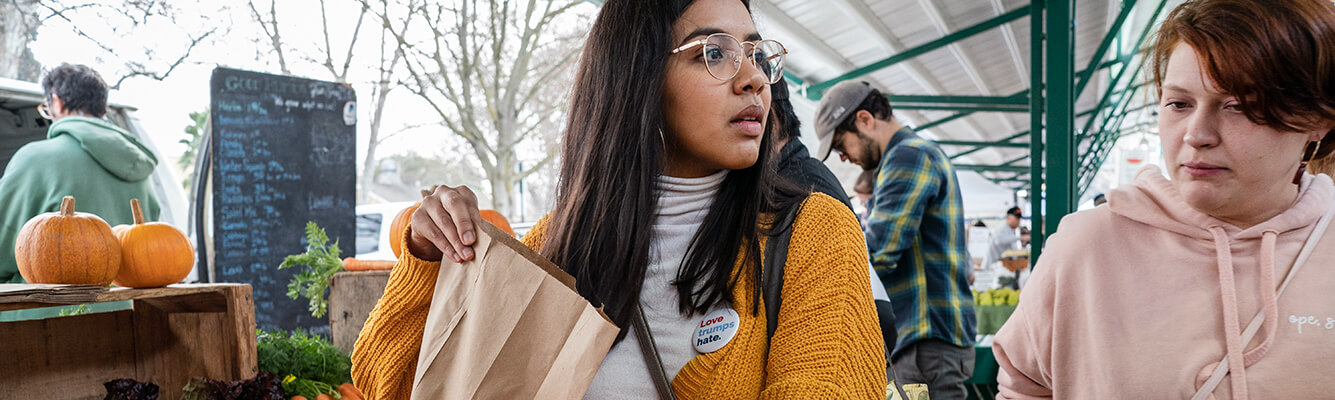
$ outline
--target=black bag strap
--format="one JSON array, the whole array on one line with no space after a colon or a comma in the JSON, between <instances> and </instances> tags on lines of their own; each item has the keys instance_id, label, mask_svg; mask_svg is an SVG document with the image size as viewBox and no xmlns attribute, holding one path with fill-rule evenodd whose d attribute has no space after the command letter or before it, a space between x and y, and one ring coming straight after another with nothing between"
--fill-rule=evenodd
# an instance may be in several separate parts
<instances>
[{"instance_id":1,"label":"black bag strap","mask_svg":"<svg viewBox=\"0 0 1335 400\"><path fill-rule=\"evenodd\" d=\"M766 244L763 258L762 267L764 286L763 293L766 309L767 338L772 339L777 327L777 318L781 303L784 270L789 245L793 229L793 223L800 208L798 204L787 210L776 215L770 229L778 229L778 234L771 237Z\"/></svg>"},{"instance_id":2,"label":"black bag strap","mask_svg":"<svg viewBox=\"0 0 1335 400\"><path fill-rule=\"evenodd\" d=\"M772 228L781 229L766 244L763 262L764 297L766 309L767 341L771 342L777 327L777 318L781 303L781 297L785 263L793 229L793 224L801 206L793 206L788 210L776 215ZM892 383L895 391L899 393L900 398L909 399L903 390L890 361L890 347L894 344L887 344L885 353L887 362L886 369L888 381Z\"/></svg>"},{"instance_id":3,"label":"black bag strap","mask_svg":"<svg viewBox=\"0 0 1335 400\"><path fill-rule=\"evenodd\" d=\"M652 380L661 400L676 400L675 394L672 389L660 356L643 312L642 306L637 303L632 323L641 351L648 366Z\"/></svg>"}]
</instances>

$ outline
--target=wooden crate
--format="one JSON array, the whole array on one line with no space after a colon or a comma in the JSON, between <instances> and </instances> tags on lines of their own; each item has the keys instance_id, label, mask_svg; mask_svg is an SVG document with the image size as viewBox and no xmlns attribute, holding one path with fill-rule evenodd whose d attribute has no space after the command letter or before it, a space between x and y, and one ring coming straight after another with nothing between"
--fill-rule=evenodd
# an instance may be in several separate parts
<instances>
[{"instance_id":1,"label":"wooden crate","mask_svg":"<svg viewBox=\"0 0 1335 400\"><path fill-rule=\"evenodd\" d=\"M0 399L42 398L57 399L102 399L107 395L103 383L117 378L128 378L159 384L161 399L180 399L183 386L194 376L225 380L248 379L257 373L256 330L251 286L239 284L197 284L148 289L115 288L96 294L95 302L132 300L133 308L128 310L0 323L0 359L9 361L0 364ZM66 305L46 302L0 303L0 311Z\"/></svg>"},{"instance_id":2,"label":"wooden crate","mask_svg":"<svg viewBox=\"0 0 1335 400\"><path fill-rule=\"evenodd\" d=\"M370 313L384 293L390 276L390 270L377 271L340 272L331 277L329 304L329 317L333 344L341 350L349 354L353 351L355 343Z\"/></svg>"}]
</instances>

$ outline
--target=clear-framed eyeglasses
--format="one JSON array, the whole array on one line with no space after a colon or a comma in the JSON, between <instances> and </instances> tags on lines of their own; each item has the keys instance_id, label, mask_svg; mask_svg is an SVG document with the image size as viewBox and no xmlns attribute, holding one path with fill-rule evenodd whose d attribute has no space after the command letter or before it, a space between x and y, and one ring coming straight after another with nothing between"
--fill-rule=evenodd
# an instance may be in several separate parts
<instances>
[{"instance_id":1,"label":"clear-framed eyeglasses","mask_svg":"<svg viewBox=\"0 0 1335 400\"><path fill-rule=\"evenodd\" d=\"M742 41L726 33L714 33L702 39L687 43L673 50L670 54L676 54L697 47L701 48L703 60L710 75L717 79L725 81L730 80L737 75L747 53L746 47L750 46L750 57L753 64L765 75L768 84L773 84L781 80L785 57L789 51L779 42L774 40Z\"/></svg>"},{"instance_id":2,"label":"clear-framed eyeglasses","mask_svg":"<svg viewBox=\"0 0 1335 400\"><path fill-rule=\"evenodd\" d=\"M48 104L45 100L37 106L37 110L40 116L48 120L53 120Z\"/></svg>"}]
</instances>

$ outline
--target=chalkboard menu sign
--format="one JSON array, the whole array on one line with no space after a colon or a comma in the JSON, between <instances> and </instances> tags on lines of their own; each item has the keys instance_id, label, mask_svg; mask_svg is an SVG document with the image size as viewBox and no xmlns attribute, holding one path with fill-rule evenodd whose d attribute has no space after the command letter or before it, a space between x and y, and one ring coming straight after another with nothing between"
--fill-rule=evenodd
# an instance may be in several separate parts
<instances>
[{"instance_id":1,"label":"chalkboard menu sign","mask_svg":"<svg viewBox=\"0 0 1335 400\"><path fill-rule=\"evenodd\" d=\"M216 68L211 78L212 234L214 241L214 281L252 284L258 326L265 329L301 327L327 333L328 321L311 317L306 299L286 297L289 280L304 267L277 269L285 256L305 252L304 228L308 220L316 222L350 256L355 243L355 98L353 89L336 83L221 68Z\"/></svg>"}]
</instances>

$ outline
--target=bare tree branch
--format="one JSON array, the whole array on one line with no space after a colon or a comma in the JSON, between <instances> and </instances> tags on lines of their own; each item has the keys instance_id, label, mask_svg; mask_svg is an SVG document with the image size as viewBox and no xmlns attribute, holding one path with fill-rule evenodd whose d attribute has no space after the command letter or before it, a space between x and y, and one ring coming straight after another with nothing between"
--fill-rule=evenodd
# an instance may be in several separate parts
<instances>
[{"instance_id":1,"label":"bare tree branch","mask_svg":"<svg viewBox=\"0 0 1335 400\"><path fill-rule=\"evenodd\" d=\"M366 7L360 10L357 22L353 30L351 38L349 42L342 69L341 75L345 77L347 76L353 57L353 53L359 34L361 28L368 10ZM382 50L385 44L382 39Z\"/></svg>"},{"instance_id":2,"label":"bare tree branch","mask_svg":"<svg viewBox=\"0 0 1335 400\"><path fill-rule=\"evenodd\" d=\"M41 21L44 22L51 18L59 17L68 21L70 20L65 15L66 12L78 11L79 9L97 7L101 7L104 5L92 3L78 4L64 7L59 10L56 10L47 3L43 2L41 4L46 8L52 12L52 14L41 18ZM18 4L16 0L9 1L17 8ZM32 27L25 24L25 28L34 28Z\"/></svg>"},{"instance_id":3,"label":"bare tree branch","mask_svg":"<svg viewBox=\"0 0 1335 400\"><path fill-rule=\"evenodd\" d=\"M253 0L248 0L247 4L250 9L253 18L260 24L266 35L270 40L277 55L281 74L290 75L283 49L277 18L276 9L276 4L277 0L271 0L270 4L269 13L270 19L266 22L256 7Z\"/></svg>"},{"instance_id":4,"label":"bare tree branch","mask_svg":"<svg viewBox=\"0 0 1335 400\"><path fill-rule=\"evenodd\" d=\"M120 77L114 85L109 87L113 90L118 90L123 82L131 77L144 76L160 81L165 79L179 66L186 62L195 48L205 39L216 32L218 28L215 28L197 37L193 38L183 54L168 66L166 70L162 72L154 72L143 69L134 69L128 74Z\"/></svg>"},{"instance_id":5,"label":"bare tree branch","mask_svg":"<svg viewBox=\"0 0 1335 400\"><path fill-rule=\"evenodd\" d=\"M556 148L551 148L539 162L516 176L516 180L522 180L543 168L547 164L553 160L556 159L559 153Z\"/></svg>"},{"instance_id":6,"label":"bare tree branch","mask_svg":"<svg viewBox=\"0 0 1335 400\"><path fill-rule=\"evenodd\" d=\"M44 2L39 2L42 6L52 12L52 17L58 17L70 23L71 27L77 35L85 38L103 50L109 53L116 53L116 51L84 31L69 17L64 13L71 9L69 8L58 10Z\"/></svg>"},{"instance_id":7,"label":"bare tree branch","mask_svg":"<svg viewBox=\"0 0 1335 400\"><path fill-rule=\"evenodd\" d=\"M557 74L570 67L576 57L582 50L582 46L573 49L563 56L561 60L553 65L540 75L536 82L546 82ZM520 102L520 106L526 106L534 99L542 87L541 83L532 86L528 92Z\"/></svg>"},{"instance_id":8,"label":"bare tree branch","mask_svg":"<svg viewBox=\"0 0 1335 400\"><path fill-rule=\"evenodd\" d=\"M561 87L569 84L567 74L579 52L578 43L559 34L558 17L580 3L573 0L542 1L532 0L459 0L446 7L442 3L397 5L403 9L392 17L389 8L373 10L382 25L393 27L394 38L405 58L404 67L407 71L404 87L421 99L437 114L447 131L464 139L470 146L492 187L493 207L507 214L517 198L514 194L515 184L547 166L557 155L557 147L548 143L559 130L567 97ZM527 163L517 150L540 142L546 150L535 166L519 171L520 161ZM417 32L397 31L403 19L422 20ZM362 0L364 5L374 0Z\"/></svg>"},{"instance_id":9,"label":"bare tree branch","mask_svg":"<svg viewBox=\"0 0 1335 400\"><path fill-rule=\"evenodd\" d=\"M335 66L333 59L333 52L331 42L331 36L329 32L329 24L327 16L327 8L325 0L320 0L321 18L321 22L324 46L324 60L316 63L325 67L330 73L335 81L339 83L348 83L348 72L350 68L353 57L353 50L356 44L364 19L369 7L364 4L359 13L358 19L352 32L347 51L341 69Z\"/></svg>"}]
</instances>

